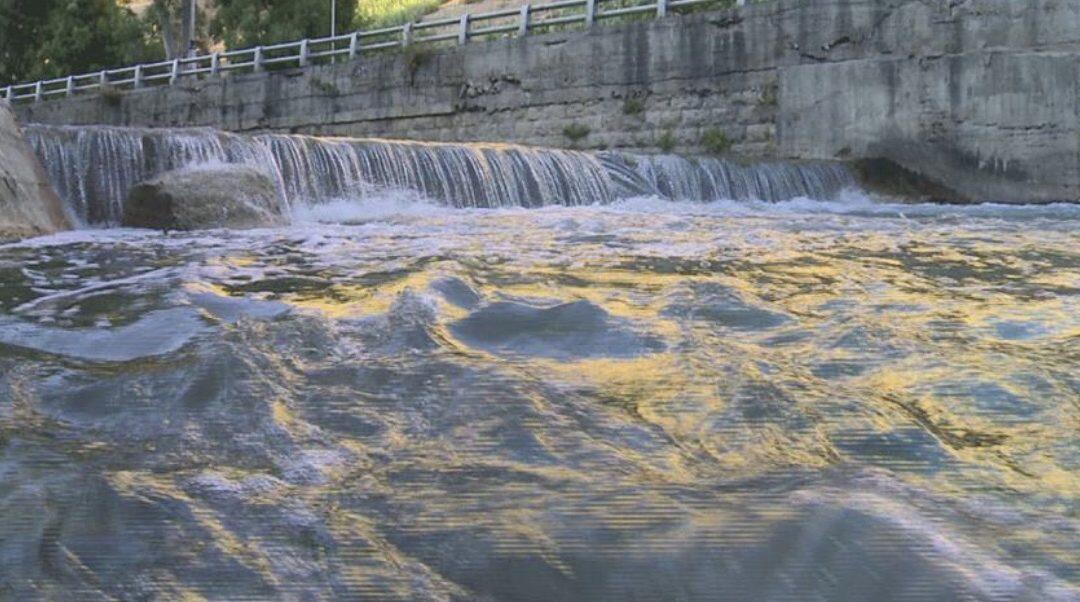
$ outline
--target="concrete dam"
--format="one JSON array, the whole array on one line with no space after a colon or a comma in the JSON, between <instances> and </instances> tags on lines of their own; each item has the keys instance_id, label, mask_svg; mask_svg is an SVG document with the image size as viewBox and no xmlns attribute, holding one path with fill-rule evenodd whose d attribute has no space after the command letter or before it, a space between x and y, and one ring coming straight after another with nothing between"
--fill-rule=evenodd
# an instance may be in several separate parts
<instances>
[{"instance_id":1,"label":"concrete dam","mask_svg":"<svg viewBox=\"0 0 1080 602\"><path fill-rule=\"evenodd\" d=\"M1077 88L1080 47L1080 4L1055 0L975 0L945 3L914 0L775 0L729 10L713 10L554 32L417 50L359 54L355 59L264 72L178 78L175 84L109 94L88 93L15 105L24 123L155 127L209 127L237 133L279 133L452 142L514 143L542 147L694 155L714 152L746 160L836 160L856 162L856 171L889 189L897 171L920 180L916 194L943 201L1045 202L1080 199L1080 99Z\"/></svg>"}]
</instances>

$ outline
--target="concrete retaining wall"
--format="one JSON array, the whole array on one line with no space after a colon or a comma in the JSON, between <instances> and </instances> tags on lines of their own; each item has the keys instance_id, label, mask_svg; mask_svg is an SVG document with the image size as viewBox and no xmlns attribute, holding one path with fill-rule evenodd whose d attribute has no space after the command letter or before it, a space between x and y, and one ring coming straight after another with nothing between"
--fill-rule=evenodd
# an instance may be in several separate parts
<instances>
[{"instance_id":1,"label":"concrete retaining wall","mask_svg":"<svg viewBox=\"0 0 1080 602\"><path fill-rule=\"evenodd\" d=\"M0 100L0 241L54 232L58 230L69 228L70 224L64 213L61 203L38 160L24 140L7 101Z\"/></svg>"},{"instance_id":2,"label":"concrete retaining wall","mask_svg":"<svg viewBox=\"0 0 1080 602\"><path fill-rule=\"evenodd\" d=\"M237 75L104 97L94 94L18 107L24 119L56 124L102 124L160 126L211 126L236 131L271 131L449 141L503 141L556 147L615 148L692 153L704 151L703 140L730 140L730 152L760 157L807 159L885 157L936 180L963 198L1020 201L1080 199L1080 72L1080 3L1062 0L777 0L739 10L700 13L578 31L474 43L463 47L368 56L352 62L261 74Z\"/></svg>"}]
</instances>

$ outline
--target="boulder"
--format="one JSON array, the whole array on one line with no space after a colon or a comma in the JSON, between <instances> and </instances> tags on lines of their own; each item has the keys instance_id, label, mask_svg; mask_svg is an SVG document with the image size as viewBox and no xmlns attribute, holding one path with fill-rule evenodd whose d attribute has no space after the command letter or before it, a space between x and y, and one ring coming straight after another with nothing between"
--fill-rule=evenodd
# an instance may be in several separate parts
<instances>
[{"instance_id":1,"label":"boulder","mask_svg":"<svg viewBox=\"0 0 1080 602\"><path fill-rule=\"evenodd\" d=\"M123 226L166 230L188 230L222 228L240 229L276 226L289 223L282 210L283 204L274 182L267 174L252 166L228 164L189 167L165 173L132 187L124 205Z\"/></svg>"},{"instance_id":2,"label":"boulder","mask_svg":"<svg viewBox=\"0 0 1080 602\"><path fill-rule=\"evenodd\" d=\"M24 138L9 104L4 100L0 100L0 241L50 233L71 228L71 223L42 166Z\"/></svg>"}]
</instances>

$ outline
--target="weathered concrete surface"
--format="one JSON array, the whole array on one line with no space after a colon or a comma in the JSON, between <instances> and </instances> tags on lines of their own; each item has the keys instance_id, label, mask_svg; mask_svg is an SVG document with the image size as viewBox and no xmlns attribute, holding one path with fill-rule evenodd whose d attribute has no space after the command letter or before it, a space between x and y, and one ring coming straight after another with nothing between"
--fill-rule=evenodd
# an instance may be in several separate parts
<instances>
[{"instance_id":1,"label":"weathered concrete surface","mask_svg":"<svg viewBox=\"0 0 1080 602\"><path fill-rule=\"evenodd\" d=\"M6 101L0 99L0 241L44 234L69 228L70 224L62 208L61 201L53 189L37 158L24 140L14 115Z\"/></svg>"},{"instance_id":2,"label":"weathered concrete surface","mask_svg":"<svg viewBox=\"0 0 1080 602\"><path fill-rule=\"evenodd\" d=\"M241 165L223 165L203 167L192 167L165 173L151 180L138 184L131 190L124 206L123 225L166 230L189 230L219 228L238 229L277 226L287 222L281 211L281 203L273 180L266 174L254 168Z\"/></svg>"},{"instance_id":3,"label":"weathered concrete surface","mask_svg":"<svg viewBox=\"0 0 1080 602\"><path fill-rule=\"evenodd\" d=\"M706 131L721 130L732 143L731 152L769 158L885 158L936 179L963 198L1027 201L1080 199L1080 115L1077 85L1080 60L1080 2L1061 0L777 0L732 11L717 11L515 39L472 43L431 53L413 51L362 57L359 61L263 74L237 75L127 93L118 100L89 95L19 107L24 119L49 123L216 127L236 131L273 131L451 141L502 141L547 146L700 152ZM567 126L585 126L589 135L574 141L566 136Z\"/></svg>"}]
</instances>

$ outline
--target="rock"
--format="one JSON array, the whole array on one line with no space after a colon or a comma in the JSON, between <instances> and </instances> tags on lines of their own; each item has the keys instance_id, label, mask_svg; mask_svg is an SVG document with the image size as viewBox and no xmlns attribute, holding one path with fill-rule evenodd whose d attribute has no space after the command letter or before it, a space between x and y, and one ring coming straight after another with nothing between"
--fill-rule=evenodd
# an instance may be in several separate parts
<instances>
[{"instance_id":1,"label":"rock","mask_svg":"<svg viewBox=\"0 0 1080 602\"><path fill-rule=\"evenodd\" d=\"M124 206L123 226L171 230L185 230L223 228L243 229L281 225L289 222L282 212L283 203L273 181L267 174L251 166L230 165L195 166L165 173L133 187Z\"/></svg>"},{"instance_id":2,"label":"rock","mask_svg":"<svg viewBox=\"0 0 1080 602\"><path fill-rule=\"evenodd\" d=\"M44 170L23 136L9 104L0 99L0 241L40 235L70 228L71 224L63 208L63 204L50 183Z\"/></svg>"}]
</instances>

